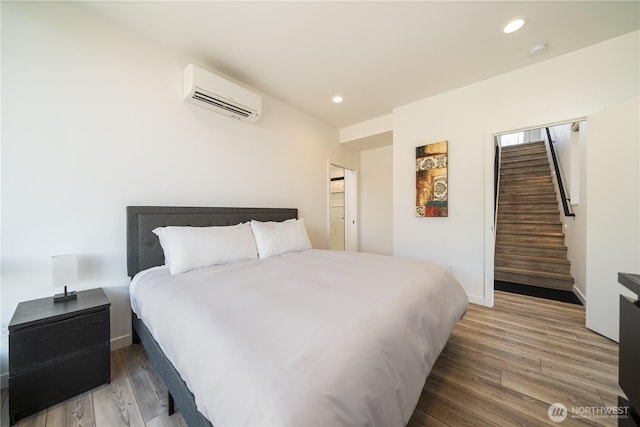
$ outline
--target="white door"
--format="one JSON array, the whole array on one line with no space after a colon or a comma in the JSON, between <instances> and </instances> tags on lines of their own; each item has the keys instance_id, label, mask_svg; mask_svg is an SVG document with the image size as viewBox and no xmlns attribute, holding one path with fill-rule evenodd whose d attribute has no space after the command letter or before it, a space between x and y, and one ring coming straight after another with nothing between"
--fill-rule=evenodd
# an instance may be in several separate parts
<instances>
[{"instance_id":1,"label":"white door","mask_svg":"<svg viewBox=\"0 0 640 427\"><path fill-rule=\"evenodd\" d=\"M345 250L345 169L331 164L329 172L330 181L329 190L329 246L331 250Z\"/></svg>"},{"instance_id":2,"label":"white door","mask_svg":"<svg viewBox=\"0 0 640 427\"><path fill-rule=\"evenodd\" d=\"M331 250L335 250L358 251L357 197L357 175L356 171L329 164L329 244Z\"/></svg>"},{"instance_id":3,"label":"white door","mask_svg":"<svg viewBox=\"0 0 640 427\"><path fill-rule=\"evenodd\" d=\"M619 335L619 297L621 293L634 298L634 294L617 283L617 272L640 273L640 120L639 97L613 106L608 106L606 110L588 117L588 126L586 160L586 212L586 327L617 342Z\"/></svg>"},{"instance_id":4,"label":"white door","mask_svg":"<svg viewBox=\"0 0 640 427\"><path fill-rule=\"evenodd\" d=\"M345 237L344 246L346 251L358 251L358 231L357 214L358 210L357 201L357 172L349 169L344 169L345 187L345 218L344 227Z\"/></svg>"}]
</instances>

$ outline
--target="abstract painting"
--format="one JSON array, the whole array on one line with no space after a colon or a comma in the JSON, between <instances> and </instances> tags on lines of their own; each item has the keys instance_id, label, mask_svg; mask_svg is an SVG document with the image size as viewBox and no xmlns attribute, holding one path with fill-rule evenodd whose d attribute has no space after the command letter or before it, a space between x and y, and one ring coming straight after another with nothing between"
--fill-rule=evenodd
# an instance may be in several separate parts
<instances>
[{"instance_id":1,"label":"abstract painting","mask_svg":"<svg viewBox=\"0 0 640 427\"><path fill-rule=\"evenodd\" d=\"M447 141L443 141L422 146L416 148L416 217L448 217L448 145Z\"/></svg>"}]
</instances>

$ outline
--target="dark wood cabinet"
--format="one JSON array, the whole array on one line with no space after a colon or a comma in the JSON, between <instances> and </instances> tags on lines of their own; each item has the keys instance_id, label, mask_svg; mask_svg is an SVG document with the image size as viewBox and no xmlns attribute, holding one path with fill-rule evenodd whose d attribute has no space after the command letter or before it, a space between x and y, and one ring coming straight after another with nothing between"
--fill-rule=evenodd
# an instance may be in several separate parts
<instances>
[{"instance_id":1,"label":"dark wood cabinet","mask_svg":"<svg viewBox=\"0 0 640 427\"><path fill-rule=\"evenodd\" d=\"M619 426L640 426L640 418L638 414L640 407L640 301L630 299L620 294L619 367L619 384L629 400L619 397L619 406L627 408L627 417L619 419ZM623 285L640 296L640 275L624 273L619 273L618 278L619 283Z\"/></svg>"},{"instance_id":2,"label":"dark wood cabinet","mask_svg":"<svg viewBox=\"0 0 640 427\"><path fill-rule=\"evenodd\" d=\"M18 420L78 394L110 381L110 303L103 290L102 288L78 292L77 299L55 303L52 297L19 303L9 325L9 408L11 425Z\"/></svg>"}]
</instances>

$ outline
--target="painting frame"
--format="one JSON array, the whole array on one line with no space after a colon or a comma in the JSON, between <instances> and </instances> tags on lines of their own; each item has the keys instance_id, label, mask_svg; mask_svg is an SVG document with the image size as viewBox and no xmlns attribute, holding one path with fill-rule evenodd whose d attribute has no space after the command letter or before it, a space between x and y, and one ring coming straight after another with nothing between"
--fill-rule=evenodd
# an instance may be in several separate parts
<instances>
[{"instance_id":1,"label":"painting frame","mask_svg":"<svg viewBox=\"0 0 640 427\"><path fill-rule=\"evenodd\" d=\"M417 147L415 150L416 158L416 217L448 217L448 141L442 141Z\"/></svg>"}]
</instances>

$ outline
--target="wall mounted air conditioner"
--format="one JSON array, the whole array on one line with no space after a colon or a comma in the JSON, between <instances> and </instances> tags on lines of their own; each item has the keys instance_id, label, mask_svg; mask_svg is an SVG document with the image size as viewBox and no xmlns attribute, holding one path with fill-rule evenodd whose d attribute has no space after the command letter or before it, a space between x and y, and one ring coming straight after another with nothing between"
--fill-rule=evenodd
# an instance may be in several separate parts
<instances>
[{"instance_id":1,"label":"wall mounted air conditioner","mask_svg":"<svg viewBox=\"0 0 640 427\"><path fill-rule=\"evenodd\" d=\"M262 99L260 95L222 77L190 63L184 71L184 100L207 109L248 122L257 122L262 112Z\"/></svg>"}]
</instances>

